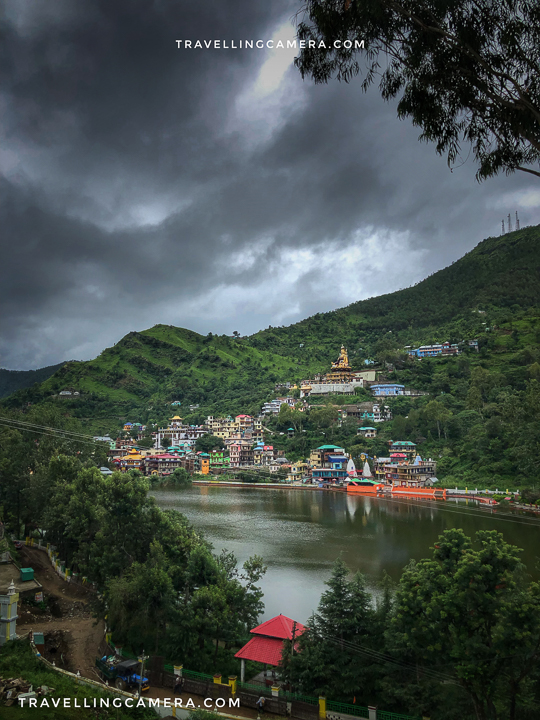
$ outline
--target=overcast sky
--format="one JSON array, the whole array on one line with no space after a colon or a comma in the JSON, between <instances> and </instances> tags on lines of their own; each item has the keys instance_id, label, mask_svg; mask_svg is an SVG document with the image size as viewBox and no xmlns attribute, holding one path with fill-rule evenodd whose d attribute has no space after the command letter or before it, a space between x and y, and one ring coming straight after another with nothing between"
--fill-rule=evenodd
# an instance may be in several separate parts
<instances>
[{"instance_id":1,"label":"overcast sky","mask_svg":"<svg viewBox=\"0 0 540 720\"><path fill-rule=\"evenodd\" d=\"M540 181L522 173L477 184L472 158L451 172L432 146L418 142L419 129L397 118L394 105L382 102L376 89L362 95L359 82L318 86L302 80L292 64L295 50L241 49L178 49L176 40L292 40L298 2L139 0L0 0L3 17L1 45L1 160L0 367L30 369L69 359L90 359L128 332L165 322L205 333L251 333L270 325L282 325L368 297L403 288L454 261L486 237L499 234L502 217L518 209L522 226L540 222Z\"/></svg>"}]
</instances>

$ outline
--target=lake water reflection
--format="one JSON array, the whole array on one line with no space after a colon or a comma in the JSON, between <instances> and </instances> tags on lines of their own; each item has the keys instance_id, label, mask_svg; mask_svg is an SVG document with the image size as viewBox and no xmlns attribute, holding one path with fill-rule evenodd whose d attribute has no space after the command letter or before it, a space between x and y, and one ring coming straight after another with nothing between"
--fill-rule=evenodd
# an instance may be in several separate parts
<instances>
[{"instance_id":1,"label":"lake water reflection","mask_svg":"<svg viewBox=\"0 0 540 720\"><path fill-rule=\"evenodd\" d=\"M426 557L439 534L447 529L461 527L470 536L480 529L495 529L503 533L505 540L524 549L522 557L530 573L538 578L535 567L540 535L540 522L530 518L517 518L497 516L472 504L428 503L402 499L396 501L321 491L244 489L199 486L186 490L157 490L152 493L161 509L174 508L184 513L195 527L201 530L217 552L224 548L234 552L241 564L252 554L261 554L269 569L262 583L265 605L264 620L281 613L302 622L315 610L334 561L340 555L352 570L364 573L373 591L385 569L396 581L409 560Z\"/></svg>"}]
</instances>

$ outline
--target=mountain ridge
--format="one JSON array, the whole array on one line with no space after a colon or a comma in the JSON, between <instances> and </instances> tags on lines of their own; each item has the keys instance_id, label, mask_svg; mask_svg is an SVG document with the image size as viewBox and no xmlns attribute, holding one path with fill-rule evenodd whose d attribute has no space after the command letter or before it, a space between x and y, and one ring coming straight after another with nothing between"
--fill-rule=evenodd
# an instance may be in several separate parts
<instances>
[{"instance_id":1,"label":"mountain ridge","mask_svg":"<svg viewBox=\"0 0 540 720\"><path fill-rule=\"evenodd\" d=\"M91 417L95 414L119 416L159 406L161 415L172 401L202 405L214 412L255 411L261 402L273 396L275 383L286 381L297 381L327 369L342 344L347 345L354 366L358 368L371 358L384 358L384 351L395 352L408 345L447 340L454 342L480 337L485 340L487 327L501 327L499 352L506 348L504 324L540 306L540 226L533 226L495 238L487 238L458 260L409 288L355 302L345 307L312 316L287 327L271 327L244 338L233 338L223 335L203 334L161 323L145 330L130 332L91 361L69 361L36 387L23 389L2 400L5 405L15 408L28 403L58 402L61 390L72 389L81 393L77 400L62 399L65 409L81 417Z\"/></svg>"}]
</instances>

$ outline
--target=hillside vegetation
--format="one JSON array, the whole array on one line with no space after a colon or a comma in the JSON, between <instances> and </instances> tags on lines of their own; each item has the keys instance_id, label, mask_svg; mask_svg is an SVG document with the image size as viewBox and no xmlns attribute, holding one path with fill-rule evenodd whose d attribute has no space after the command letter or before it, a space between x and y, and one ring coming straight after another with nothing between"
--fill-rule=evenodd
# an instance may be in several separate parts
<instances>
[{"instance_id":1,"label":"hillside vegetation","mask_svg":"<svg viewBox=\"0 0 540 720\"><path fill-rule=\"evenodd\" d=\"M34 370L21 371L15 370L0 369L0 398L5 397L15 392L46 380L62 367L64 363L58 363L58 364Z\"/></svg>"},{"instance_id":2,"label":"hillside vegetation","mask_svg":"<svg viewBox=\"0 0 540 720\"><path fill-rule=\"evenodd\" d=\"M246 339L212 335L203 336L189 330L158 324L148 330L130 333L91 361L66 363L41 385L17 392L3 403L8 407L19 407L25 403L58 404L76 417L93 420L112 420L113 429L125 418L162 422L170 415L170 402L178 400L182 402L182 415L187 404L199 404L211 413L259 412L262 401L273 396L275 383L292 375L308 376L320 367L306 356L301 363L271 351L252 347ZM81 393L76 397L63 397L58 394L64 390ZM96 429L100 423L92 423Z\"/></svg>"},{"instance_id":3,"label":"hillside vegetation","mask_svg":"<svg viewBox=\"0 0 540 720\"><path fill-rule=\"evenodd\" d=\"M353 366L359 369L374 361L386 378L430 393L419 399L399 398L390 401L395 420L380 425L377 441L360 441L351 423L338 427L330 414L313 413L270 421L273 443L284 449L291 460L305 456L318 437L329 437L353 453L367 451L370 456L384 454L387 439L409 439L419 444L420 454L437 458L439 479L450 484L470 484L495 487L540 486L540 232L540 227L530 227L496 238L488 238L461 259L410 288L359 302L332 312L319 314L288 327L271 327L247 338L197 334L189 330L163 325L131 333L92 361L67 363L39 386L19 391L2 402L15 410L28 404L53 405L77 417L93 431L116 432L124 420L163 423L171 415L171 401L181 400L180 414L191 422L201 422L207 414L259 413L262 402L276 396L276 382L297 381L327 369L343 343L348 347ZM405 347L445 340L462 343L462 353L457 357L416 360L407 356ZM81 392L79 398L63 399L57 394L64 389ZM292 439L279 434L292 425L302 432ZM468 340L478 339L479 351L469 348ZM341 403L346 399L334 397L330 402ZM189 404L200 405L190 412Z\"/></svg>"},{"instance_id":4,"label":"hillside vegetation","mask_svg":"<svg viewBox=\"0 0 540 720\"><path fill-rule=\"evenodd\" d=\"M298 356L315 351L319 357L329 359L335 352L336 344L344 343L354 354L367 355L375 350L376 342L390 332L405 344L417 345L423 343L475 337L485 329L477 310L490 311L490 321L495 322L519 316L529 308L540 306L540 226L533 226L499 237L486 239L455 263L407 289L357 302L335 311L318 314L288 327L269 328L252 336L252 345Z\"/></svg>"}]
</instances>

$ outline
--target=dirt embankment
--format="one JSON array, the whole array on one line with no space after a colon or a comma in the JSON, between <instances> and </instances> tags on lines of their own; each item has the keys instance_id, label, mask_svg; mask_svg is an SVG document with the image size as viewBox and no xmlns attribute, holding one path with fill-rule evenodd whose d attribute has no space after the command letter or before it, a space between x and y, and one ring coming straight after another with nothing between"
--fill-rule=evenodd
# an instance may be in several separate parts
<instances>
[{"instance_id":1,"label":"dirt embankment","mask_svg":"<svg viewBox=\"0 0 540 720\"><path fill-rule=\"evenodd\" d=\"M42 584L46 608L41 608L23 598L19 608L19 618L17 622L17 631L21 636L30 630L44 633L45 645L44 656L58 666L73 672L80 671L81 675L96 680L97 676L94 666L95 659L99 654L99 647L104 635L104 623L93 618L90 608L92 593L83 587L65 582L54 571L45 552L29 547L24 547L20 552L24 567L33 567L35 578Z\"/></svg>"}]
</instances>

